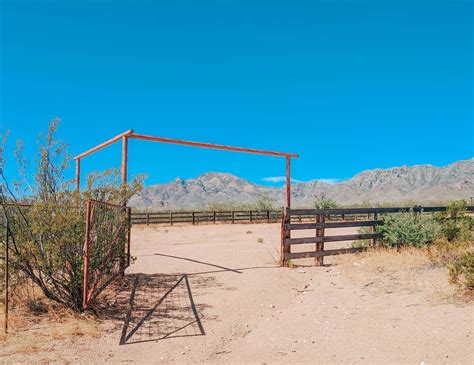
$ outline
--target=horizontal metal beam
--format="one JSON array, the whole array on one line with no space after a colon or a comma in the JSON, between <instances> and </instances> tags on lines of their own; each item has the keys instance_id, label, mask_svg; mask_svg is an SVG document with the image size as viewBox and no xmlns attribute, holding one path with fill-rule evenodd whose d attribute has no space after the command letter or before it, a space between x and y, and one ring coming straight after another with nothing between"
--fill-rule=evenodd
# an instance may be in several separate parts
<instances>
[{"instance_id":1,"label":"horizontal metal beam","mask_svg":"<svg viewBox=\"0 0 474 365\"><path fill-rule=\"evenodd\" d=\"M229 151L249 153L265 155L296 158L300 155L290 153L269 151L256 149L237 147L222 145L207 143L190 141L184 140L150 136L147 135L137 134L134 133L127 136L130 138L158 142L181 145L213 149L224 150Z\"/></svg>"},{"instance_id":2,"label":"horizontal metal beam","mask_svg":"<svg viewBox=\"0 0 474 365\"><path fill-rule=\"evenodd\" d=\"M83 153L73 158L77 160L85 157L108 146L120 140L125 136L129 137L132 133L133 135L133 130L129 130L127 131L122 133L117 136L110 139Z\"/></svg>"}]
</instances>

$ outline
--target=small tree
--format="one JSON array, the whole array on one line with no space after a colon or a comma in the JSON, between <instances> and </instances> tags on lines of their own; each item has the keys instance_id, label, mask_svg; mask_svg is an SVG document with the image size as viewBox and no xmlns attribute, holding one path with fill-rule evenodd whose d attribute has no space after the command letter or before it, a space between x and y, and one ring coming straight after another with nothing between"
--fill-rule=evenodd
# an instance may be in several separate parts
<instances>
[{"instance_id":1,"label":"small tree","mask_svg":"<svg viewBox=\"0 0 474 365\"><path fill-rule=\"evenodd\" d=\"M54 139L54 135L59 125L59 120L50 123L47 136L41 136L36 163L36 170L32 183L27 177L29 162L23 156L21 143L17 144L16 156L19 167L20 180L10 183L1 172L2 185L1 206L8 217L12 239L10 256L12 260L12 266L32 280L43 292L46 297L76 310L82 310L83 249L85 229L85 203L88 198L123 204L134 194L139 191L142 185L142 176L136 179L126 188L121 187L117 172L111 171L89 176L85 193L74 192L72 181L65 178L71 159L67 152L67 145ZM25 201L31 202L28 206L22 205ZM4 149L1 147L2 157Z\"/></svg>"},{"instance_id":2,"label":"small tree","mask_svg":"<svg viewBox=\"0 0 474 365\"><path fill-rule=\"evenodd\" d=\"M462 200L455 201L452 201L448 204L446 212L440 212L435 215L436 219L441 224L441 231L448 241L452 241L456 240L467 241L472 239L472 231L474 227L474 219L466 214L466 201Z\"/></svg>"},{"instance_id":3,"label":"small tree","mask_svg":"<svg viewBox=\"0 0 474 365\"><path fill-rule=\"evenodd\" d=\"M315 209L328 209L337 208L338 205L336 201L332 199L327 197L326 193L323 192L318 195L315 196L314 205Z\"/></svg>"},{"instance_id":4,"label":"small tree","mask_svg":"<svg viewBox=\"0 0 474 365\"><path fill-rule=\"evenodd\" d=\"M274 208L275 202L269 196L266 192L262 192L258 198L255 203L255 209L258 210L274 210Z\"/></svg>"}]
</instances>

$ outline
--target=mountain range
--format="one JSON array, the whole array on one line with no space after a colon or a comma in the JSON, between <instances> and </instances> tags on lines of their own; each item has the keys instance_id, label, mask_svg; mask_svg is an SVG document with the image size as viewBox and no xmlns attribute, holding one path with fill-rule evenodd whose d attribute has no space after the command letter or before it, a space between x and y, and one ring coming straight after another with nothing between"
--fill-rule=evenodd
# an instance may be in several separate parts
<instances>
[{"instance_id":1,"label":"mountain range","mask_svg":"<svg viewBox=\"0 0 474 365\"><path fill-rule=\"evenodd\" d=\"M474 158L456 162L443 167L428 165L405 166L386 169L366 170L345 181L330 183L316 180L305 182L292 183L292 206L297 207L312 207L316 197L323 195L334 200L341 205L347 205L414 202L423 203L446 201L454 199L469 199L474 196ZM285 197L285 188L260 185L227 173L209 172L196 178L185 180L178 178L168 183L148 186L139 194L131 198L129 205L136 208L157 210L166 209L201 209L213 203L237 204L254 202L264 195L270 198L276 207L284 205Z\"/></svg>"}]
</instances>

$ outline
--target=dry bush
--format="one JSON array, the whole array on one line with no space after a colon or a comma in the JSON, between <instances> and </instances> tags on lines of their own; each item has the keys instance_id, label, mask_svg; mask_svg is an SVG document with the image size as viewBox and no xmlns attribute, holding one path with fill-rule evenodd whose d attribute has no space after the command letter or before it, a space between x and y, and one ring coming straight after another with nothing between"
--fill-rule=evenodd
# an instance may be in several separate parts
<instances>
[{"instance_id":1,"label":"dry bush","mask_svg":"<svg viewBox=\"0 0 474 365\"><path fill-rule=\"evenodd\" d=\"M419 248L409 246L396 249L381 247L373 248L363 252L353 255L339 255L334 257L334 262L339 265L363 266L365 270L372 272L376 272L380 273L401 270L407 270L416 269L430 264L430 260L428 254L428 250L424 248Z\"/></svg>"},{"instance_id":2,"label":"dry bush","mask_svg":"<svg viewBox=\"0 0 474 365\"><path fill-rule=\"evenodd\" d=\"M74 189L72 181L66 178L71 158L67 152L67 145L55 139L55 133L58 127L58 121L54 120L50 125L46 136L40 136L40 143L37 154L36 170L31 179L27 174L29 163L23 156L21 142L16 152L21 181L9 181L4 174L0 171L0 204L4 214L8 217L10 242L9 249L12 277L21 272L36 284L47 298L77 311L83 311L83 246L84 242L86 201L92 199L122 204L142 188L142 177L135 178L126 188L121 187L118 171L110 170L101 174L90 174L85 192L77 193ZM97 268L101 269L112 260L106 255L96 255L91 251L91 272ZM113 232L110 227L115 225L117 221L107 220L107 225L100 232L105 242L112 242ZM113 256L122 255L124 250L119 250L122 244L114 245L117 249ZM0 240L6 229L2 219L0 225ZM4 160L3 154L5 139L0 148L0 161ZM25 207L22 203L26 196L31 204Z\"/></svg>"},{"instance_id":3,"label":"dry bush","mask_svg":"<svg viewBox=\"0 0 474 365\"><path fill-rule=\"evenodd\" d=\"M474 290L474 241L470 240L465 240L459 239L450 241L446 238L444 238L436 241L430 248L429 254L430 258L434 263L448 267L449 276L452 283L455 283L469 290Z\"/></svg>"},{"instance_id":4,"label":"dry bush","mask_svg":"<svg viewBox=\"0 0 474 365\"><path fill-rule=\"evenodd\" d=\"M446 275L446 270L439 266L434 265L430 259L428 248L404 247L399 249L376 248L353 255L341 255L335 257L335 262L340 265L345 274L355 284L375 293L383 295L398 292L422 293L428 300L436 302L455 302L464 301L463 296L458 293L456 288L449 284Z\"/></svg>"}]
</instances>

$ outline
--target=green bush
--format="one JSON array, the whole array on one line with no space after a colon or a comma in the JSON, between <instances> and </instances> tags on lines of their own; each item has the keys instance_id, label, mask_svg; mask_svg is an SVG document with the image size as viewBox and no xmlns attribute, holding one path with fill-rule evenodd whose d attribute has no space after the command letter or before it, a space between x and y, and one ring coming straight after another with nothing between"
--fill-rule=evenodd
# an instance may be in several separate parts
<instances>
[{"instance_id":1,"label":"green bush","mask_svg":"<svg viewBox=\"0 0 474 365\"><path fill-rule=\"evenodd\" d=\"M441 226L441 231L448 241L452 241L456 240L467 241L472 239L472 231L474 227L474 219L466 214L466 202L462 199L457 201L453 201L448 204L446 212L440 212L435 215L436 219Z\"/></svg>"},{"instance_id":2,"label":"green bush","mask_svg":"<svg viewBox=\"0 0 474 365\"><path fill-rule=\"evenodd\" d=\"M384 217L384 224L379 226L378 230L382 235L382 239L383 243L390 247L409 246L421 247L432 243L440 234L441 228L438 222L431 216L416 215L411 212L402 212L388 215Z\"/></svg>"},{"instance_id":3,"label":"green bush","mask_svg":"<svg viewBox=\"0 0 474 365\"><path fill-rule=\"evenodd\" d=\"M316 209L329 209L336 208L339 206L338 205L336 201L332 199L327 197L325 193L322 193L317 196L316 196L313 204Z\"/></svg>"},{"instance_id":4,"label":"green bush","mask_svg":"<svg viewBox=\"0 0 474 365\"><path fill-rule=\"evenodd\" d=\"M454 261L448 266L449 270L450 278L452 282L459 283L465 286L470 289L474 289L474 251L471 251L464 254Z\"/></svg>"},{"instance_id":5,"label":"green bush","mask_svg":"<svg viewBox=\"0 0 474 365\"><path fill-rule=\"evenodd\" d=\"M2 171L0 175L0 207L9 219L10 242L9 249L12 273L21 273L35 283L42 291L46 297L78 311L82 310L83 251L85 228L86 201L90 198L120 204L124 203L142 187L141 178L135 180L125 188L121 187L118 173L113 171L89 176L87 186L83 193L77 193L74 189L73 182L65 178L71 157L67 153L67 145L54 139L54 134L59 124L55 120L50 126L46 136L40 138L40 145L37 155L36 170L32 179L28 178L25 172L28 164L22 156L21 145L17 152L21 181L17 182L9 182ZM102 268L107 258L101 255L102 262L91 261L91 268ZM111 221L106 221L109 225L102 236L108 235L105 240L110 240L114 233L110 229ZM21 197L27 196L31 205L23 207ZM0 239L5 232L3 220L0 224ZM4 149L3 144L0 149L2 159Z\"/></svg>"},{"instance_id":6,"label":"green bush","mask_svg":"<svg viewBox=\"0 0 474 365\"><path fill-rule=\"evenodd\" d=\"M233 203L231 202L227 203L217 202L213 202L208 204L205 209L209 211L248 211L250 210L257 211L276 210L276 204L274 200L266 193L262 193L256 200L252 202L242 203Z\"/></svg>"},{"instance_id":7,"label":"green bush","mask_svg":"<svg viewBox=\"0 0 474 365\"><path fill-rule=\"evenodd\" d=\"M368 239L364 240L357 240L352 242L351 247L354 248L366 248L371 246L372 242L372 240L371 239ZM363 227L359 229L358 228L358 233L361 234L368 234L373 233L372 228L368 227Z\"/></svg>"}]
</instances>

